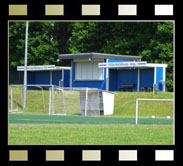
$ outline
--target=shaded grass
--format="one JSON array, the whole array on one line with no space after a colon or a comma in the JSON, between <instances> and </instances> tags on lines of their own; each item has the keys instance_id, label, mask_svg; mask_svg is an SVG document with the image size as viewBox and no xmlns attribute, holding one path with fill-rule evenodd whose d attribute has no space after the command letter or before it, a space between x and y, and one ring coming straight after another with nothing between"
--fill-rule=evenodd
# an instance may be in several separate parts
<instances>
[{"instance_id":1,"label":"shaded grass","mask_svg":"<svg viewBox=\"0 0 183 166\"><path fill-rule=\"evenodd\" d=\"M10 114L9 117L9 123L12 124L135 124L136 121L135 118L131 118L115 117L93 117L75 116L57 116L39 115L34 115L14 114ZM170 124L168 125L173 124L173 120L171 119L148 118L139 118L138 120L138 124L150 124L148 125L157 124L161 124L165 125Z\"/></svg>"},{"instance_id":2,"label":"shaded grass","mask_svg":"<svg viewBox=\"0 0 183 166\"><path fill-rule=\"evenodd\" d=\"M169 145L173 145L173 126L171 125L164 126L158 125L151 126L141 125L136 126L134 125L30 125L26 126L18 125L9 125L9 145L165 145L165 144Z\"/></svg>"}]
</instances>

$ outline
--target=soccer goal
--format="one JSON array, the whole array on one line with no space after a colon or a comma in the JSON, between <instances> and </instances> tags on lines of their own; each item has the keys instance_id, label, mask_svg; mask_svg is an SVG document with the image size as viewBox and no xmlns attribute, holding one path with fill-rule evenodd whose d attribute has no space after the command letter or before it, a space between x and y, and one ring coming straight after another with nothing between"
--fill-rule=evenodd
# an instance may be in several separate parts
<instances>
[{"instance_id":1,"label":"soccer goal","mask_svg":"<svg viewBox=\"0 0 183 166\"><path fill-rule=\"evenodd\" d=\"M9 112L13 112L15 111L18 113L34 113L52 115L68 115L95 116L99 116L104 114L103 98L103 93L102 91L95 88L84 88L80 87L76 88L66 88L53 85L25 85L27 86L21 85L10 85L9 88ZM23 97L24 88L26 88L26 100L25 109L23 109L24 95Z\"/></svg>"},{"instance_id":2,"label":"soccer goal","mask_svg":"<svg viewBox=\"0 0 183 166\"><path fill-rule=\"evenodd\" d=\"M49 88L50 90L52 86L48 85L25 85L27 86L21 85L10 85L9 87L8 98L9 102L8 103L8 111L11 112L26 113L30 112L31 113L48 113L49 107ZM24 88L26 88L26 107L23 111L23 101L24 95L23 97Z\"/></svg>"},{"instance_id":3,"label":"soccer goal","mask_svg":"<svg viewBox=\"0 0 183 166\"><path fill-rule=\"evenodd\" d=\"M171 124L171 121L173 121L173 103L174 99L149 99L140 98L136 99L136 126L139 122L140 121L144 123L144 125L147 121L148 125L151 121L152 123L153 124Z\"/></svg>"},{"instance_id":4,"label":"soccer goal","mask_svg":"<svg viewBox=\"0 0 183 166\"><path fill-rule=\"evenodd\" d=\"M51 96L52 100L51 105L52 105L50 110L49 115L72 115L91 116L100 116L101 110L101 104L100 93L98 89L92 88L84 88L80 87L76 88L63 88L57 87L59 88L54 87L52 90Z\"/></svg>"}]
</instances>

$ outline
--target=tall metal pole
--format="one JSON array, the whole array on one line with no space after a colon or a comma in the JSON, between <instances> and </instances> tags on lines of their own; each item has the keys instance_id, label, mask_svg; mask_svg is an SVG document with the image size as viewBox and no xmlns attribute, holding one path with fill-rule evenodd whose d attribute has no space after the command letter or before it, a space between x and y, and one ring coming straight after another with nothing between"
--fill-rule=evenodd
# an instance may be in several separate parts
<instances>
[{"instance_id":1,"label":"tall metal pole","mask_svg":"<svg viewBox=\"0 0 183 166\"><path fill-rule=\"evenodd\" d=\"M28 21L26 21L26 28L25 43L25 53L24 68L24 89L23 104L23 110L25 113L26 105L26 94L27 86L26 88L27 84L27 54L28 40Z\"/></svg>"}]
</instances>

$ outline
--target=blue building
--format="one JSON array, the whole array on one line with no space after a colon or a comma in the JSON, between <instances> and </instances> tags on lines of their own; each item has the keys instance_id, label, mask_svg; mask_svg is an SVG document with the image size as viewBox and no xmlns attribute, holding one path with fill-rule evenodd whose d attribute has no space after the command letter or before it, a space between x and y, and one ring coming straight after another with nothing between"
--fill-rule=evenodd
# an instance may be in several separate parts
<instances>
[{"instance_id":1,"label":"blue building","mask_svg":"<svg viewBox=\"0 0 183 166\"><path fill-rule=\"evenodd\" d=\"M64 67L52 65L32 66L27 67L27 85L41 84L52 85L67 87L82 87L97 88L102 90L113 91L124 91L129 89L122 88L125 85L134 85L130 90L137 91L152 91L155 84L157 88L157 91L161 92L166 90L166 72L167 64L162 64L148 63L145 61L141 61L141 56L119 55L99 53L82 53L78 54L62 54L58 56L59 60L71 60L71 67ZM24 66L18 66L17 69L19 71L24 71Z\"/></svg>"},{"instance_id":2,"label":"blue building","mask_svg":"<svg viewBox=\"0 0 183 166\"><path fill-rule=\"evenodd\" d=\"M57 57L61 60L71 59L70 87L84 87L97 88L103 90L112 91L116 91L125 90L122 85L133 84L133 91L140 91L149 90L151 91L154 85L157 85L157 91L165 91L166 87L166 70L167 64L162 64L148 63L145 61L141 61L141 57L137 56L123 55L119 55L99 53L81 53L77 54L62 54Z\"/></svg>"},{"instance_id":3,"label":"blue building","mask_svg":"<svg viewBox=\"0 0 183 166\"><path fill-rule=\"evenodd\" d=\"M66 87L70 87L70 73L71 67L63 67L52 65L42 65L40 66L27 66L27 84L30 85L38 84L39 85L53 85ZM24 71L24 66L18 66L17 69L19 71Z\"/></svg>"}]
</instances>

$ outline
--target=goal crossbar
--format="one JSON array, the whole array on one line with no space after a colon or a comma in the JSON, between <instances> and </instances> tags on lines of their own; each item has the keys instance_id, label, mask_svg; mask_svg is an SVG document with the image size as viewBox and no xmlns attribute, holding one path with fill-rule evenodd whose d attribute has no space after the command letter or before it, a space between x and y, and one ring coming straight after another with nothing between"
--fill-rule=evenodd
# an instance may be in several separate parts
<instances>
[{"instance_id":1,"label":"goal crossbar","mask_svg":"<svg viewBox=\"0 0 183 166\"><path fill-rule=\"evenodd\" d=\"M136 126L138 123L138 101L142 100L143 101L174 101L174 99L147 99L143 98L139 98L137 99L136 100Z\"/></svg>"}]
</instances>

